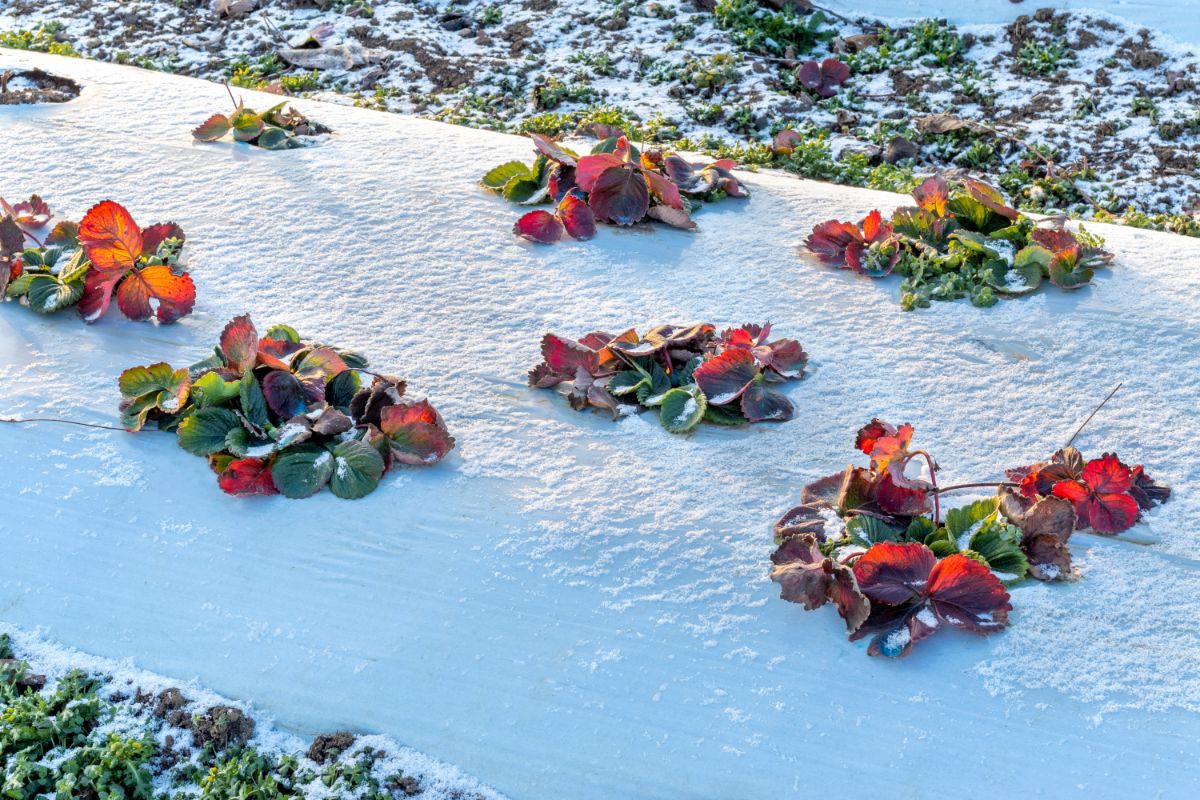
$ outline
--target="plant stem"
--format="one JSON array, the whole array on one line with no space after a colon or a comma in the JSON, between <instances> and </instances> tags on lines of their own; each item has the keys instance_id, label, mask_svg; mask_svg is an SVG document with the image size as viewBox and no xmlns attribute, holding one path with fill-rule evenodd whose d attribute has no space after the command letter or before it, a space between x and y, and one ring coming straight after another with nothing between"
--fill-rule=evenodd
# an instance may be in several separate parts
<instances>
[{"instance_id":1,"label":"plant stem","mask_svg":"<svg viewBox=\"0 0 1200 800\"><path fill-rule=\"evenodd\" d=\"M940 501L939 499L940 491L937 484L936 471L934 463L931 457L925 450L914 451L914 455L920 455L924 457L927 463L929 469L932 486L932 492L934 497L935 513L934 519L935 529L940 526Z\"/></svg>"},{"instance_id":2,"label":"plant stem","mask_svg":"<svg viewBox=\"0 0 1200 800\"><path fill-rule=\"evenodd\" d=\"M934 489L933 493L938 494L956 490L972 488L987 488L1014 487L1019 484L1007 481L1001 481L999 482L977 482L952 485Z\"/></svg>"},{"instance_id":3,"label":"plant stem","mask_svg":"<svg viewBox=\"0 0 1200 800\"><path fill-rule=\"evenodd\" d=\"M0 423L21 424L44 422L67 424L106 430L125 431L123 427L54 418L27 418L23 419L9 418L0 418Z\"/></svg>"},{"instance_id":4,"label":"plant stem","mask_svg":"<svg viewBox=\"0 0 1200 800\"><path fill-rule=\"evenodd\" d=\"M1063 448L1070 447L1080 433L1092 419L1104 406L1123 385L1123 382L1116 385L1113 389L1088 416L1067 441Z\"/></svg>"}]
</instances>

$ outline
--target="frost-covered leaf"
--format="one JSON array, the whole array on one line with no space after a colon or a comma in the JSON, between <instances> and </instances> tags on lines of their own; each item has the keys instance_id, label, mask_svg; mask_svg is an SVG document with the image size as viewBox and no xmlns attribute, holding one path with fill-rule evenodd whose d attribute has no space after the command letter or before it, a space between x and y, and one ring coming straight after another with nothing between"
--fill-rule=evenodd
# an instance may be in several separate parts
<instances>
[{"instance_id":1,"label":"frost-covered leaf","mask_svg":"<svg viewBox=\"0 0 1200 800\"><path fill-rule=\"evenodd\" d=\"M78 302L84 294L85 283L82 275L73 280L63 280L61 276L50 274L30 275L28 287L26 292L30 308L38 313L50 314L71 306Z\"/></svg>"},{"instance_id":2,"label":"frost-covered leaf","mask_svg":"<svg viewBox=\"0 0 1200 800\"><path fill-rule=\"evenodd\" d=\"M1055 497L1046 497L1035 501L1023 496L1016 491L1008 488L1001 488L999 495L999 509L1006 518L1021 530L1022 536L1020 545L1027 558L1029 575L1039 580L1066 580L1073 577L1071 554L1067 543L1075 529L1075 513L1073 505L1068 501Z\"/></svg>"},{"instance_id":3,"label":"frost-covered leaf","mask_svg":"<svg viewBox=\"0 0 1200 800\"><path fill-rule=\"evenodd\" d=\"M282 150L291 148L301 144L282 128L268 125L264 127L261 133L255 141L255 145L265 150Z\"/></svg>"},{"instance_id":4,"label":"frost-covered leaf","mask_svg":"<svg viewBox=\"0 0 1200 800\"><path fill-rule=\"evenodd\" d=\"M868 548L875 544L886 541L893 542L899 542L904 531L875 517L863 514L859 514L850 518L846 524L846 533L854 543Z\"/></svg>"},{"instance_id":5,"label":"frost-covered leaf","mask_svg":"<svg viewBox=\"0 0 1200 800\"><path fill-rule=\"evenodd\" d=\"M378 375L373 378L371 386L360 390L351 401L349 408L351 416L357 424L380 426L382 411L387 407L399 403L406 392L407 383L399 378Z\"/></svg>"},{"instance_id":6,"label":"frost-covered leaf","mask_svg":"<svg viewBox=\"0 0 1200 800\"><path fill-rule=\"evenodd\" d=\"M326 448L306 443L289 448L279 454L273 462L270 473L273 482L281 494L287 497L296 499L308 497L316 493L329 482L335 468L333 454Z\"/></svg>"},{"instance_id":7,"label":"frost-covered leaf","mask_svg":"<svg viewBox=\"0 0 1200 800\"><path fill-rule=\"evenodd\" d=\"M374 447L360 440L351 439L337 444L333 449L333 470L329 480L330 491L336 496L343 499L358 499L370 493L377 487L385 468L383 457Z\"/></svg>"},{"instance_id":8,"label":"frost-covered leaf","mask_svg":"<svg viewBox=\"0 0 1200 800\"><path fill-rule=\"evenodd\" d=\"M709 404L718 406L730 403L739 398L746 389L759 375L759 367L753 356L745 349L731 349L703 363L693 374L693 379L707 397Z\"/></svg>"},{"instance_id":9,"label":"frost-covered leaf","mask_svg":"<svg viewBox=\"0 0 1200 800\"><path fill-rule=\"evenodd\" d=\"M773 529L776 543L781 543L790 537L806 534L811 534L819 542L825 542L826 517L823 512L830 508L828 504L812 503L799 505L785 512L775 524ZM780 552L776 550L776 555L772 556L773 562L779 563L776 559Z\"/></svg>"},{"instance_id":10,"label":"frost-covered leaf","mask_svg":"<svg viewBox=\"0 0 1200 800\"><path fill-rule=\"evenodd\" d=\"M673 433L681 433L693 429L703 418L708 403L704 395L697 386L672 388L663 396L660 409L660 420L666 430Z\"/></svg>"},{"instance_id":11,"label":"frost-covered leaf","mask_svg":"<svg viewBox=\"0 0 1200 800\"><path fill-rule=\"evenodd\" d=\"M794 416L794 406L782 393L770 388L761 374L747 386L741 396L740 405L742 412L746 419L752 422L771 421L788 421Z\"/></svg>"}]
</instances>

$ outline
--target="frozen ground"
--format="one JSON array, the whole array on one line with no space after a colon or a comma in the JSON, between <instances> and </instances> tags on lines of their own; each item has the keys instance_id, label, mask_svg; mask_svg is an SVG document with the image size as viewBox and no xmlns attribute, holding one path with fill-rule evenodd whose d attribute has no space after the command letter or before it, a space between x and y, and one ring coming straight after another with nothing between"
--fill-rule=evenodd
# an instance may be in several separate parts
<instances>
[{"instance_id":1,"label":"frozen ground","mask_svg":"<svg viewBox=\"0 0 1200 800\"><path fill-rule=\"evenodd\" d=\"M170 436L85 430L62 425L0 426L8 499L0 524L0 619L86 651L201 684L269 711L284 728L306 735L342 727L383 734L449 762L517 800L801 797L832 784L851 796L1194 797L1200 787L1200 634L1191 617L1198 592L1195 420L1200 241L1099 225L1118 261L1091 286L1075 293L1046 292L984 310L956 302L909 314L899 311L897 281L871 282L800 259L795 248L815 222L898 205L899 196L746 173L753 199L705 207L698 232L604 229L593 242L528 247L508 233L517 211L475 185L485 167L529 154L526 140L358 109L299 102L302 109L338 131L324 146L278 153L190 142L188 129L229 102L222 86L113 65L0 50L0 65L41 65L84 83L84 95L65 106L4 109L4 196L40 193L73 218L104 196L123 202L140 222L172 218L186 229L197 311L175 326L40 317L10 303L0 310L0 414L115 422L120 370L163 359L184 365L207 350L228 318L242 312L359 350L439 405L460 447L432 469L394 474L368 499L240 500L221 495L203 460L181 451ZM1118 380L1126 384L1077 443L1089 454L1116 448L1177 491L1138 531L1158 540L1149 547L1079 535L1072 544L1087 577L1077 584L1017 587L1010 630L987 640L943 633L899 663L867 658L864 644L847 643L834 614L803 614L766 579L771 524L809 481L851 461L853 430L874 415L912 422L951 480L983 480L1053 451ZM611 422L523 385L543 334L669 321L763 321L801 340L813 359L809 377L786 390L799 412L792 422L674 437L648 417Z\"/></svg>"}]
</instances>

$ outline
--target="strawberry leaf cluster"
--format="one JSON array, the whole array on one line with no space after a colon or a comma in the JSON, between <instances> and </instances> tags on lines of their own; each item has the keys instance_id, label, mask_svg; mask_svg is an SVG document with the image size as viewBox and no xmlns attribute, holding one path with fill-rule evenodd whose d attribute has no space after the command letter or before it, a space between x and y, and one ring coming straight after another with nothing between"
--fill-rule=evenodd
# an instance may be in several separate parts
<instances>
[{"instance_id":1,"label":"strawberry leaf cluster","mask_svg":"<svg viewBox=\"0 0 1200 800\"><path fill-rule=\"evenodd\" d=\"M530 241L547 244L559 241L564 234L581 241L594 237L597 221L625 227L647 220L656 220L677 228L693 229L697 226L690 215L705 201L713 202L725 196L748 197L748 192L732 173L735 163L727 159L709 163L691 163L680 156L655 150L640 151L622 135L612 135L600 141L588 155L580 156L547 137L534 132L535 159L531 166L515 160L495 167L482 177L482 185L518 205L553 204L553 210L536 209L525 214L514 224L513 233Z\"/></svg>"},{"instance_id":2,"label":"strawberry leaf cluster","mask_svg":"<svg viewBox=\"0 0 1200 800\"><path fill-rule=\"evenodd\" d=\"M1034 292L1046 281L1064 289L1076 289L1092 281L1095 269L1109 264L1114 256L1103 249L1103 242L1082 228L1076 233L1063 228L1061 220L1040 224L1007 205L999 191L983 182L965 178L949 184L940 176L930 177L912 192L916 205L898 208L886 222L877 209L859 223L832 220L815 225L804 245L824 263L876 278L895 272L904 276L901 286L901 304L906 310L928 306L931 300L949 300L967 297L978 306L991 306L1000 298L1011 298Z\"/></svg>"},{"instance_id":3,"label":"strawberry leaf cluster","mask_svg":"<svg viewBox=\"0 0 1200 800\"><path fill-rule=\"evenodd\" d=\"M906 656L914 643L947 626L986 635L1006 627L1011 606L1006 587L1028 577L1043 581L1075 579L1067 540L1079 529L1108 535L1130 528L1146 510L1169 499L1170 488L1149 478L1142 466L1130 467L1111 454L1086 462L1075 448L1065 447L1047 461L1008 471L1009 481L997 484L997 495L941 513L936 464L926 451L912 449L912 425L893 426L876 419L858 431L855 448L870 457L869 467L852 466L803 487L800 505L788 510L775 524L776 548L770 577L781 585L781 597L811 610L833 602L854 641L870 636L869 655ZM915 460L929 470L921 477L908 477L906 468Z\"/></svg>"},{"instance_id":4,"label":"strawberry leaf cluster","mask_svg":"<svg viewBox=\"0 0 1200 800\"><path fill-rule=\"evenodd\" d=\"M195 287L189 274L180 266L179 257L186 236L176 223L159 223L142 229L124 207L108 199L92 207L78 224L64 219L51 226L54 214L36 194L27 201L12 206L0 198L0 291L5 299L18 301L39 313L49 314L74 306L87 323L100 319L114 298L120 311L130 319L171 323L191 312L195 299Z\"/></svg>"},{"instance_id":5,"label":"strawberry leaf cluster","mask_svg":"<svg viewBox=\"0 0 1200 800\"><path fill-rule=\"evenodd\" d=\"M231 133L234 140L270 150L294 149L306 146L305 136L312 136L329 133L329 129L309 119L291 105L285 109L286 101L278 104L261 113L246 108L240 101L231 115L216 113L191 132L195 140L205 142L216 141Z\"/></svg>"},{"instance_id":6,"label":"strawberry leaf cluster","mask_svg":"<svg viewBox=\"0 0 1200 800\"><path fill-rule=\"evenodd\" d=\"M148 422L176 434L181 448L208 459L221 489L232 495L284 495L293 499L311 496L327 486L338 497L355 500L373 491L386 471L397 464L420 466L438 463L456 444L438 412L425 400L408 402L405 380L366 371L367 361L356 353L303 340L292 327L276 325L260 336L248 315L240 316L227 323L212 356L181 370L164 363L129 368L119 377L122 422L128 431L140 431ZM362 374L374 376L370 384L364 384Z\"/></svg>"},{"instance_id":7,"label":"strawberry leaf cluster","mask_svg":"<svg viewBox=\"0 0 1200 800\"><path fill-rule=\"evenodd\" d=\"M790 420L795 412L790 400L774 386L786 381L803 377L808 358L799 342L793 339L770 339L771 325L748 324L718 333L712 324L658 326L641 335L633 328L617 336L595 331L577 340L546 333L541 346L543 361L530 371L527 382L534 388L565 387L569 404L579 411L591 406L611 412L613 418L656 408L663 427L676 434L694 429L702 420L724 425Z\"/></svg>"}]
</instances>

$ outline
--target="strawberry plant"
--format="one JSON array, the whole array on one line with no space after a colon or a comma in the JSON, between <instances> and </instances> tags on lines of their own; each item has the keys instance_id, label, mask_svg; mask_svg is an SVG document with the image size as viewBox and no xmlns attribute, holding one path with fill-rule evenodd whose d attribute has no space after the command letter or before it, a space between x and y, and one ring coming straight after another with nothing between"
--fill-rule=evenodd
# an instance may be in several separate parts
<instances>
[{"instance_id":1,"label":"strawberry plant","mask_svg":"<svg viewBox=\"0 0 1200 800\"><path fill-rule=\"evenodd\" d=\"M533 242L554 243L564 234L581 241L594 237L597 221L626 227L649 219L687 230L697 227L690 215L705 201L712 202L726 196L747 197L749 193L733 174L734 163L728 159L706 164L691 164L678 155L652 150L641 152L622 135L611 136L598 143L588 155L580 156L545 136L531 132L536 155L531 166L516 160L497 166L483 176L481 185L520 205L554 204L553 212L539 209L528 212L515 223L513 233Z\"/></svg>"},{"instance_id":2,"label":"strawberry plant","mask_svg":"<svg viewBox=\"0 0 1200 800\"><path fill-rule=\"evenodd\" d=\"M178 264L185 235L176 223L160 223L141 229L124 207L108 199L92 207L79 224L64 220L50 227L53 216L48 206L36 194L29 201L12 205L0 199L0 287L6 299L16 300L45 315L75 305L86 323L100 319L115 295L118 307L128 319L170 323L191 312L195 299L195 287L189 274Z\"/></svg>"},{"instance_id":3,"label":"strawberry plant","mask_svg":"<svg viewBox=\"0 0 1200 800\"><path fill-rule=\"evenodd\" d=\"M990 306L1000 299L1030 294L1047 281L1063 289L1074 289L1090 283L1096 269L1111 262L1113 255L1103 250L1103 241L1081 228L1077 234L1060 227L1044 227L1007 205L998 190L978 180L961 179L952 186L938 175L925 181L912 192L916 205L897 209L886 223L877 209L859 224L832 220L816 225L804 244L823 263L848 269L875 278L897 272L905 277L901 285L901 304L906 310L928 306L931 300L947 300L967 297L978 306Z\"/></svg>"},{"instance_id":4,"label":"strawberry plant","mask_svg":"<svg viewBox=\"0 0 1200 800\"><path fill-rule=\"evenodd\" d=\"M405 401L406 383L400 379L367 371L367 361L356 353L302 340L293 328L277 324L260 337L249 316L242 315L226 324L213 355L187 368L176 369L165 363L129 368L120 377L122 424L133 433L152 422L161 430L175 431L181 448L208 459L221 489L232 495L284 495L293 499L311 496L326 486L338 497L355 500L373 491L386 471L397 464L420 466L439 462L456 444L437 411L425 400ZM373 376L370 385L364 385L363 374Z\"/></svg>"},{"instance_id":5,"label":"strawberry plant","mask_svg":"<svg viewBox=\"0 0 1200 800\"><path fill-rule=\"evenodd\" d=\"M912 448L913 426L896 427L876 419L858 431L854 446L870 460L866 467L852 465L803 487L800 505L789 510L775 523L776 550L772 556L772 579L781 585L781 597L811 610L833 602L854 641L871 635L869 655L906 656L915 642L947 626L984 634L1002 629L1012 608L1006 586L1029 577L1044 581L1075 579L1067 540L1080 529L1108 536L1131 528L1144 512L1169 499L1171 488L1149 478L1142 466L1128 467L1113 453L1087 462L1070 443L1046 461L1007 471L1007 481L939 486L937 464L927 451ZM956 489L995 487L995 496L942 512L940 496ZM910 463L924 466L924 475L911 475Z\"/></svg>"},{"instance_id":6,"label":"strawberry plant","mask_svg":"<svg viewBox=\"0 0 1200 800\"><path fill-rule=\"evenodd\" d=\"M296 109L290 106L285 109L286 101L278 104L261 113L245 108L243 101L235 101L233 114L214 114L191 132L195 140L206 142L216 141L231 133L234 140L270 150L280 150L304 147L306 143L303 137L330 133L329 129L309 119Z\"/></svg>"},{"instance_id":7,"label":"strawberry plant","mask_svg":"<svg viewBox=\"0 0 1200 800\"><path fill-rule=\"evenodd\" d=\"M641 335L633 328L617 336L597 331L577 340L546 333L541 343L543 361L530 371L528 381L533 388L566 387L567 402L578 411L591 406L608 411L614 417L657 408L662 426L674 434L691 430L703 420L722 425L791 420L795 408L774 385L802 377L808 357L797 340L789 339L770 340L771 324L761 326L750 324L718 334L712 324L686 326L660 325Z\"/></svg>"},{"instance_id":8,"label":"strawberry plant","mask_svg":"<svg viewBox=\"0 0 1200 800\"><path fill-rule=\"evenodd\" d=\"M848 65L835 58L827 58L820 62L809 60L796 69L796 79L799 84L822 98L830 98L837 94L838 88L850 78L850 69Z\"/></svg>"}]
</instances>

